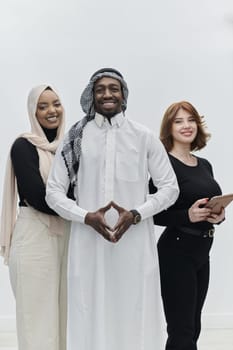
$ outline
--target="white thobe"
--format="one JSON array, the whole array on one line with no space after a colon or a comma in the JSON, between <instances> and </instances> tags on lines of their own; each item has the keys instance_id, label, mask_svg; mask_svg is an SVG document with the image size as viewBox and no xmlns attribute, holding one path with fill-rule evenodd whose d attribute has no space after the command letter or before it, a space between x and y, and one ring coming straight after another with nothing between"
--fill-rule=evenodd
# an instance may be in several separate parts
<instances>
[{"instance_id":1,"label":"white thobe","mask_svg":"<svg viewBox=\"0 0 233 350\"><path fill-rule=\"evenodd\" d=\"M106 118L96 114L95 118L84 127L77 188L79 204L66 197L69 181L64 161L61 155L61 147L58 149L48 181L46 199L49 205L63 217L72 221L69 252L68 293L68 350L162 350L161 341L161 309L158 259L153 224L152 215L164 210L174 203L179 192L175 175L165 150L160 141L156 139L151 131L119 114L112 118L110 124ZM141 214L142 220L139 224L131 226L118 243L108 242L91 227L84 224L85 215L104 206L111 200L128 210L135 209ZM117 212L113 208L106 213L106 220L112 227L117 221ZM148 195L148 178L149 174L158 190L156 194Z\"/></svg>"}]
</instances>

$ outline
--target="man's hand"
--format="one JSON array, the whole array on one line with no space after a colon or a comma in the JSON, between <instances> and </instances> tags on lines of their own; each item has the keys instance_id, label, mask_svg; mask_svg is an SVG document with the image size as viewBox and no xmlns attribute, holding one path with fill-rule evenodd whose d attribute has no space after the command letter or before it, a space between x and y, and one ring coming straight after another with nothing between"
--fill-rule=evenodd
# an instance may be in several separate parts
<instances>
[{"instance_id":1,"label":"man's hand","mask_svg":"<svg viewBox=\"0 0 233 350\"><path fill-rule=\"evenodd\" d=\"M85 224L89 225L96 231L100 234L107 240L111 242L115 242L113 234L111 232L114 230L109 226L107 225L104 217L105 213L111 208L112 204L111 201L109 204L104 207L101 208L95 212L88 212L85 218Z\"/></svg>"},{"instance_id":2,"label":"man's hand","mask_svg":"<svg viewBox=\"0 0 233 350\"><path fill-rule=\"evenodd\" d=\"M118 242L123 235L133 223L133 215L131 212L127 210L122 207L118 206L115 202L111 202L111 206L116 209L119 215L119 216L118 220L116 224L113 228L112 230L114 233L113 237L112 238L113 242Z\"/></svg>"}]
</instances>

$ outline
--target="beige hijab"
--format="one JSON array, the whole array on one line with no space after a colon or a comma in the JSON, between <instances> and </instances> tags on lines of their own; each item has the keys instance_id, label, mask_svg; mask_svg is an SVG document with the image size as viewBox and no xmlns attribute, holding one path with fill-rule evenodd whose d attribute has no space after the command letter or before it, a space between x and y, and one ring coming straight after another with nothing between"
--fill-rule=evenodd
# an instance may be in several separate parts
<instances>
[{"instance_id":1,"label":"beige hijab","mask_svg":"<svg viewBox=\"0 0 233 350\"><path fill-rule=\"evenodd\" d=\"M31 127L31 133L25 133L19 136L25 138L34 145L37 149L39 157L39 169L44 183L46 184L49 172L54 155L59 143L62 139L64 134L65 117L63 112L61 123L58 129L56 139L50 143L47 139L36 117L36 112L38 100L42 92L49 87L57 94L55 90L49 85L40 85L33 88L30 92L28 98L28 111ZM17 185L10 155L9 154L7 162L4 184L1 219L0 238L1 254L4 258L5 263L7 264L9 255L11 239L15 224L17 215ZM41 212L37 211L40 218L49 228L50 233L59 235L63 233L64 222L61 218L54 216L45 214Z\"/></svg>"}]
</instances>

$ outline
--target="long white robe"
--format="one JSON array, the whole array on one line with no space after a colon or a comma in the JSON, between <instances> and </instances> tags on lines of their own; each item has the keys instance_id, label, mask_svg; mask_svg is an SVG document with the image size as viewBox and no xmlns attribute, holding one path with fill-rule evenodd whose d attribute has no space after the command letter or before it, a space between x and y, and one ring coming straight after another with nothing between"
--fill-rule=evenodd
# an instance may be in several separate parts
<instances>
[{"instance_id":1,"label":"long white robe","mask_svg":"<svg viewBox=\"0 0 233 350\"><path fill-rule=\"evenodd\" d=\"M137 123L131 121L120 114L111 119L111 124L100 115L86 125L83 133L82 148L78 178L78 191L79 205L65 196L69 182L64 162L59 148L47 184L47 200L50 206L65 218L72 221L71 235L69 248L68 307L68 350L162 350L161 312L161 303L158 261L152 215L170 206L176 199L178 195L177 181L164 148L148 129ZM132 225L116 245L107 241L90 227L84 224L85 215L89 211L95 211L112 200L128 210L137 208L143 219L138 225ZM148 196L148 174L150 174L159 191L155 194ZM112 226L117 220L117 214L114 208L106 212L106 220Z\"/></svg>"}]
</instances>

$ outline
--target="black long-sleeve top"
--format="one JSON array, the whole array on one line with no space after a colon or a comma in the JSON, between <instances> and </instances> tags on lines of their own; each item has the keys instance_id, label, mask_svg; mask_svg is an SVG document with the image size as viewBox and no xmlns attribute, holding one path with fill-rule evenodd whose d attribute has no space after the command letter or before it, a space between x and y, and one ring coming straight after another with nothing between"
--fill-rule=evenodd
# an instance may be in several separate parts
<instances>
[{"instance_id":1,"label":"black long-sleeve top","mask_svg":"<svg viewBox=\"0 0 233 350\"><path fill-rule=\"evenodd\" d=\"M177 177L178 184L180 189L180 193L178 198L174 205L158 214L153 217L155 225L170 227L179 227L183 226L202 231L208 230L214 226L206 221L194 223L190 222L188 212L188 210L196 200L203 198L210 198L222 194L221 189L217 182L215 181L211 164L204 158L197 157L197 166L189 166L180 161L176 158L169 154L170 160ZM150 194L156 192L156 190L151 179L150 178L149 187Z\"/></svg>"},{"instance_id":2,"label":"black long-sleeve top","mask_svg":"<svg viewBox=\"0 0 233 350\"><path fill-rule=\"evenodd\" d=\"M19 206L27 206L27 203L34 208L39 211L48 214L53 215L57 215L47 204L45 200L46 188L40 173L39 168L39 156L36 147L30 143L27 139L21 137L16 139L11 149L11 157L16 178L17 182L19 197ZM46 136L49 142L52 142L55 138L57 133L57 129L47 129L43 128Z\"/></svg>"}]
</instances>

